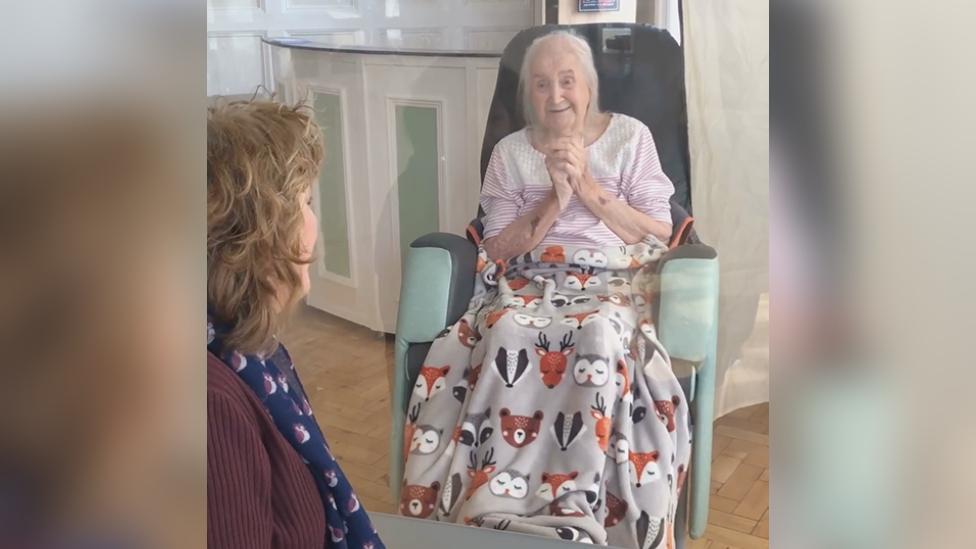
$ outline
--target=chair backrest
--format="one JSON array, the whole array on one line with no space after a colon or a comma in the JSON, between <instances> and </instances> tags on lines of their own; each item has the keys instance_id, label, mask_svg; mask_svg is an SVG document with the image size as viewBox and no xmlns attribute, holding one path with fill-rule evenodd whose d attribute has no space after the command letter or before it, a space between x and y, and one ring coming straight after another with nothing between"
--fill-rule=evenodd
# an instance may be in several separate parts
<instances>
[{"instance_id":1,"label":"chair backrest","mask_svg":"<svg viewBox=\"0 0 976 549\"><path fill-rule=\"evenodd\" d=\"M483 181L491 153L499 140L526 126L517 96L519 74L528 46L538 37L557 30L570 30L590 43L599 79L600 106L602 110L626 114L642 121L652 132L663 169L676 187L672 202L691 213L690 177L683 53L680 47L667 31L643 24L609 23L578 25L544 25L523 30L510 41L502 54L494 95L491 103L481 153L481 176Z\"/></svg>"}]
</instances>

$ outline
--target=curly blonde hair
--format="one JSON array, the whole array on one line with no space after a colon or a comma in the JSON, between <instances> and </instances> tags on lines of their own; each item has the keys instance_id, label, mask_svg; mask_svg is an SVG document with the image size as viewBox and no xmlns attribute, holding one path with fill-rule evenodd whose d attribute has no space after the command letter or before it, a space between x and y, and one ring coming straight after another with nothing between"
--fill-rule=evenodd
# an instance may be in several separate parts
<instances>
[{"instance_id":1,"label":"curly blonde hair","mask_svg":"<svg viewBox=\"0 0 976 549\"><path fill-rule=\"evenodd\" d=\"M219 102L207 110L207 232L208 305L218 320L231 327L225 339L228 345L243 353L269 354L277 345L275 338L289 312L301 297L301 277L296 266L309 263L309 252L302 247L303 216L300 198L317 177L323 157L322 134L306 105L290 106L267 100Z\"/></svg>"}]
</instances>

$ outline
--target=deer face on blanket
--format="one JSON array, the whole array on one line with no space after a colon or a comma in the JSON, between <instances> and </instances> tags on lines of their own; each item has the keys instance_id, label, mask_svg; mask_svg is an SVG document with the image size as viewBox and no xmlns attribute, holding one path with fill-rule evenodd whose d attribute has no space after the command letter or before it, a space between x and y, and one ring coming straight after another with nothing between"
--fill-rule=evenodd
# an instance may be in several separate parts
<instances>
[{"instance_id":1,"label":"deer face on blanket","mask_svg":"<svg viewBox=\"0 0 976 549\"><path fill-rule=\"evenodd\" d=\"M550 343L546 335L540 331L536 345L536 352L540 359L539 367L543 384L550 389L556 387L562 380L567 367L567 358L575 349L573 342L573 332L566 333L560 342L560 351L550 351Z\"/></svg>"},{"instance_id":2,"label":"deer face on blanket","mask_svg":"<svg viewBox=\"0 0 976 549\"><path fill-rule=\"evenodd\" d=\"M594 429L598 444L601 450L606 452L608 448L612 425L612 418L607 413L607 409L605 399L598 392L595 396L595 405L591 406L591 416L597 421Z\"/></svg>"},{"instance_id":3,"label":"deer face on blanket","mask_svg":"<svg viewBox=\"0 0 976 549\"><path fill-rule=\"evenodd\" d=\"M426 401L445 388L446 380L445 376L449 373L451 366L444 366L439 368L423 366L420 370L414 386L414 394Z\"/></svg>"},{"instance_id":4,"label":"deer face on blanket","mask_svg":"<svg viewBox=\"0 0 976 549\"><path fill-rule=\"evenodd\" d=\"M468 474L471 479L465 499L469 499L474 493L479 488L488 482L491 474L495 471L495 461L493 460L494 448L490 448L482 459L479 467L477 459L477 452L473 449L469 454Z\"/></svg>"},{"instance_id":5,"label":"deer face on blanket","mask_svg":"<svg viewBox=\"0 0 976 549\"><path fill-rule=\"evenodd\" d=\"M468 393L473 390L480 376L483 364L479 363L469 367L462 373L464 381L459 384L454 386L452 390L453 395L457 401L463 403Z\"/></svg>"},{"instance_id":6,"label":"deer face on blanket","mask_svg":"<svg viewBox=\"0 0 976 549\"><path fill-rule=\"evenodd\" d=\"M658 418L665 423L668 432L674 432L676 427L674 416L677 408L681 402L681 398L675 394L670 400L664 400L654 401L655 406Z\"/></svg>"},{"instance_id":7,"label":"deer face on blanket","mask_svg":"<svg viewBox=\"0 0 976 549\"><path fill-rule=\"evenodd\" d=\"M416 428L416 421L418 420L421 407L421 403L417 403L410 409L405 423L404 436L404 442L403 455L405 460L410 451L413 443L413 439Z\"/></svg>"},{"instance_id":8,"label":"deer face on blanket","mask_svg":"<svg viewBox=\"0 0 976 549\"><path fill-rule=\"evenodd\" d=\"M467 383L468 390L473 390L480 376L483 364L479 364L475 366L472 366L467 370L465 378Z\"/></svg>"},{"instance_id":9,"label":"deer face on blanket","mask_svg":"<svg viewBox=\"0 0 976 549\"><path fill-rule=\"evenodd\" d=\"M459 322L458 329L458 338L461 344L468 348L473 349L477 343L481 338L480 334L468 323L467 319L462 318Z\"/></svg>"}]
</instances>

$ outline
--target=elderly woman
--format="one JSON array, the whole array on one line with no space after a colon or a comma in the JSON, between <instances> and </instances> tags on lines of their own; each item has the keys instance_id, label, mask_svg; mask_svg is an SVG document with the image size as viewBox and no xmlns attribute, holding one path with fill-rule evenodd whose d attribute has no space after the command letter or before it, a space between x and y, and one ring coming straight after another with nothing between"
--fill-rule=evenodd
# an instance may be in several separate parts
<instances>
[{"instance_id":1,"label":"elderly woman","mask_svg":"<svg viewBox=\"0 0 976 549\"><path fill-rule=\"evenodd\" d=\"M383 547L379 538L334 458L317 423L292 361L277 337L288 314L309 289L309 266L317 235L317 219L311 207L311 184L316 180L323 154L321 132L305 109L263 101L229 103L209 109L207 125L208 392L208 547L261 548Z\"/></svg>"},{"instance_id":2,"label":"elderly woman","mask_svg":"<svg viewBox=\"0 0 976 549\"><path fill-rule=\"evenodd\" d=\"M690 415L666 350L656 336L652 303L659 286L655 267L671 233L669 199L674 187L661 170L649 130L632 117L597 112L597 77L587 43L569 33L559 32L537 39L528 49L522 72L521 95L530 126L499 141L489 162L482 199L487 215L473 299L458 322L437 336L414 382L405 429L405 468L399 510L404 515L622 547L672 547L677 503L691 455Z\"/></svg>"},{"instance_id":3,"label":"elderly woman","mask_svg":"<svg viewBox=\"0 0 976 549\"><path fill-rule=\"evenodd\" d=\"M494 149L485 176L481 201L486 214L484 221L484 246L491 259L505 259L523 254L541 245L614 246L638 243L649 234L666 243L672 233L669 200L675 189L660 165L651 133L643 123L626 115L598 111L598 80L588 42L568 32L560 31L537 38L527 50L520 74L519 93L529 126L502 139Z\"/></svg>"}]
</instances>

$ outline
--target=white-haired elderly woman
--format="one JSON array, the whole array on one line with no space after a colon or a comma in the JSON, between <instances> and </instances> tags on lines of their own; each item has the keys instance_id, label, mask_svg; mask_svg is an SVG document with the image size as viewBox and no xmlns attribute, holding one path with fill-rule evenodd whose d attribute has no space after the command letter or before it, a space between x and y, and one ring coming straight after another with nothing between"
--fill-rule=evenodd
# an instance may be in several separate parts
<instances>
[{"instance_id":1,"label":"white-haired elderly woman","mask_svg":"<svg viewBox=\"0 0 976 549\"><path fill-rule=\"evenodd\" d=\"M641 121L622 114L600 112L598 102L598 78L588 42L564 30L538 37L527 50L520 74L518 94L529 125L501 140L494 149L485 176L481 199L484 210L484 248L492 260L502 260L521 255L541 245L600 246L620 246L639 242L652 235L666 244L672 231L669 200L675 189L661 167L651 133Z\"/></svg>"}]
</instances>

